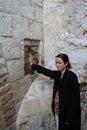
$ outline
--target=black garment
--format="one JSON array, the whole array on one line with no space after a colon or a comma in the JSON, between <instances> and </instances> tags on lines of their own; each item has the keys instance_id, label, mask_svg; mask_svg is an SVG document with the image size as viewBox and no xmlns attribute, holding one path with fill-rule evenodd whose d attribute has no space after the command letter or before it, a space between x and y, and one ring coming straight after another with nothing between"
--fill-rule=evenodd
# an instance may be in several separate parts
<instances>
[{"instance_id":1,"label":"black garment","mask_svg":"<svg viewBox=\"0 0 87 130\"><path fill-rule=\"evenodd\" d=\"M52 110L54 114L54 97L57 90L59 91L59 130L80 130L81 124L81 115L80 98L80 85L79 85L77 77L75 73L69 70L66 70L62 79L60 80L61 73L60 72L60 71L53 70L47 69L39 65L33 64L32 67L32 69L38 71L36 72L41 73L52 78L53 79L54 79L53 93Z\"/></svg>"}]
</instances>

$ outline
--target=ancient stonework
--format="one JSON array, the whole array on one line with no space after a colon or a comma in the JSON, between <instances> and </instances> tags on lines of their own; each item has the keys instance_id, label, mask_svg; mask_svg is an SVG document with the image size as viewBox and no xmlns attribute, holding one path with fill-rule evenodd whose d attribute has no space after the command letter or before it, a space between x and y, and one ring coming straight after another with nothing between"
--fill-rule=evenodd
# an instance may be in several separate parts
<instances>
[{"instance_id":1,"label":"ancient stonework","mask_svg":"<svg viewBox=\"0 0 87 130\"><path fill-rule=\"evenodd\" d=\"M80 83L81 91L81 97L82 119L82 130L87 130L87 1L85 0L26 0L0 0L0 130L37 130L35 129L42 130L55 130L55 121L51 111L52 85L53 82L46 77L40 75L39 77L37 73L25 74L25 68L24 70L25 60L25 45L29 45L33 46L30 48L35 48L32 41L38 41L38 47L39 63L42 64L51 69L55 69L55 55L61 52L64 52L68 54L72 65L72 69L77 75ZM26 38L28 42L32 42L30 44L25 43Z\"/></svg>"},{"instance_id":2,"label":"ancient stonework","mask_svg":"<svg viewBox=\"0 0 87 130\"><path fill-rule=\"evenodd\" d=\"M35 79L36 75L25 75L24 64L24 48L25 44L24 39L30 39L35 40L42 41L43 37L43 5L42 0L32 0L34 1L28 0L24 0L26 1L20 0L12 1L14 0L0 0L0 130L16 130L15 124L17 117L18 112L20 107L20 105L30 86L34 79Z\"/></svg>"}]
</instances>

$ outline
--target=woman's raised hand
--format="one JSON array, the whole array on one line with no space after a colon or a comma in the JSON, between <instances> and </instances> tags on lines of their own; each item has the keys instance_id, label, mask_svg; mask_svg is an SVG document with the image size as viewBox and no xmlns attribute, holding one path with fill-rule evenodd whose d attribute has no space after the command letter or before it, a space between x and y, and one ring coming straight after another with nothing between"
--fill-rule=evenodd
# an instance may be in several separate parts
<instances>
[{"instance_id":1,"label":"woman's raised hand","mask_svg":"<svg viewBox=\"0 0 87 130\"><path fill-rule=\"evenodd\" d=\"M34 64L38 64L38 55L36 53L32 52L30 52L28 56L30 58L28 60L30 65Z\"/></svg>"},{"instance_id":2,"label":"woman's raised hand","mask_svg":"<svg viewBox=\"0 0 87 130\"><path fill-rule=\"evenodd\" d=\"M28 60L30 65L32 65L34 62L34 55L31 54L33 53L29 53L29 59Z\"/></svg>"}]
</instances>

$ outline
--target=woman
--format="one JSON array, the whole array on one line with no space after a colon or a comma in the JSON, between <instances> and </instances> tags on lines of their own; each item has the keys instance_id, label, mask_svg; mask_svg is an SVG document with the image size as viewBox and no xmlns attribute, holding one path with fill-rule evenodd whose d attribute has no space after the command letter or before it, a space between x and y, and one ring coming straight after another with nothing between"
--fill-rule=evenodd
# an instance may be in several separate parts
<instances>
[{"instance_id":1,"label":"woman","mask_svg":"<svg viewBox=\"0 0 87 130\"><path fill-rule=\"evenodd\" d=\"M77 77L75 73L71 71L70 72L71 65L69 61L69 59L67 55L63 53L60 53L62 54L58 54L55 58L55 61L57 69L58 70L52 70L48 69L36 64L33 64L34 61L33 60L31 56L29 54L29 62L33 70L35 70L39 73L41 73L45 75L50 77L50 78L54 79L53 93L52 108L53 113L55 116L56 118L59 114L58 130L80 130L81 122L81 117L80 100L80 85L79 85Z\"/></svg>"}]
</instances>

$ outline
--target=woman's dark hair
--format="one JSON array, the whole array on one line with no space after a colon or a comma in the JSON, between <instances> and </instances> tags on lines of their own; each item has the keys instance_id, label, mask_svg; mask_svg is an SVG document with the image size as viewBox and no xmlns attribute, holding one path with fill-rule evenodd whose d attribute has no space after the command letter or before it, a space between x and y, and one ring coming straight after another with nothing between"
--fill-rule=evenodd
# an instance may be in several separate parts
<instances>
[{"instance_id":1,"label":"woman's dark hair","mask_svg":"<svg viewBox=\"0 0 87 130\"><path fill-rule=\"evenodd\" d=\"M56 58L61 58L64 62L64 63L68 62L67 67L67 69L71 69L72 67L70 62L69 59L68 55L64 54L65 53L61 53L57 55L56 54Z\"/></svg>"}]
</instances>

